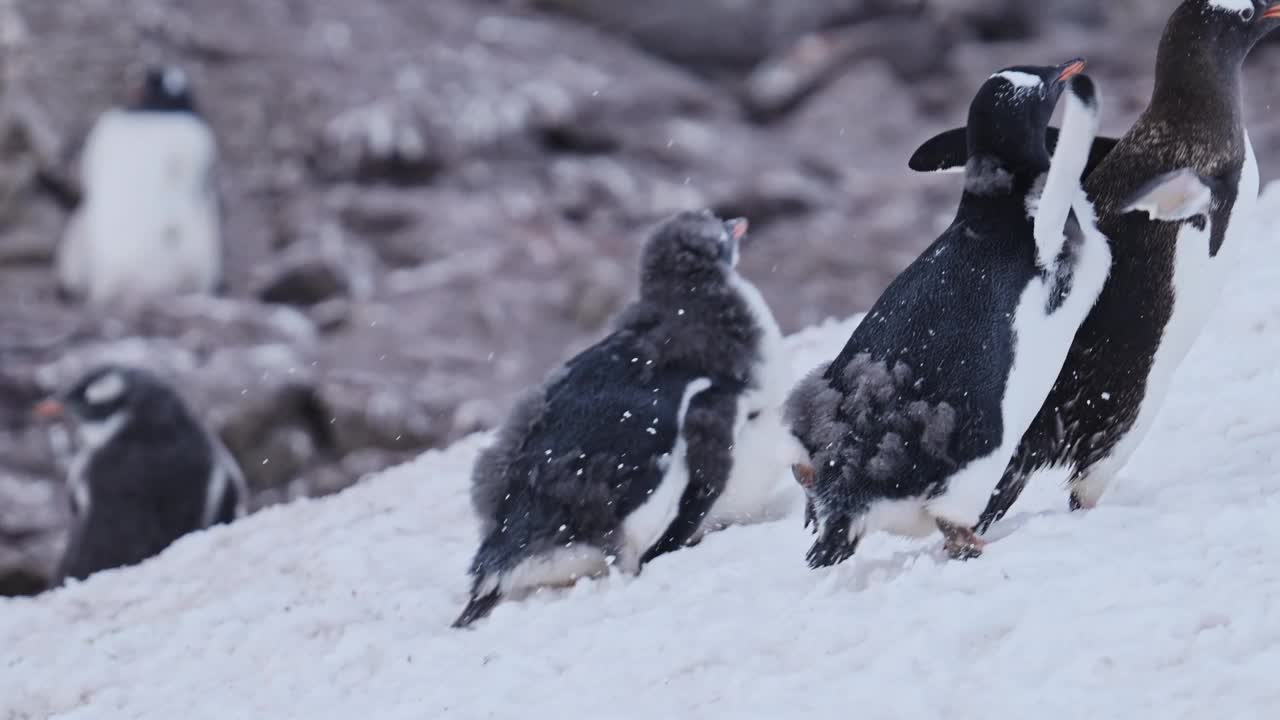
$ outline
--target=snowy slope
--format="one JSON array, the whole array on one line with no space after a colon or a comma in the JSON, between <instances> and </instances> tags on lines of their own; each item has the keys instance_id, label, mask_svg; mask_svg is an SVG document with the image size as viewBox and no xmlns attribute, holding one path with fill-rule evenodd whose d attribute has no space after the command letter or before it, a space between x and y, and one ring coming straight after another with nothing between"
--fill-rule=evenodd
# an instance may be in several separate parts
<instances>
[{"instance_id":1,"label":"snowy slope","mask_svg":"<svg viewBox=\"0 0 1280 720\"><path fill-rule=\"evenodd\" d=\"M1215 322L1184 365L1162 421L1098 510L1068 515L1065 496L1047 477L1035 481L982 559L965 564L943 561L938 542L871 537L851 562L825 571L809 571L802 558L810 539L799 517L712 534L698 547L656 560L639 579L613 577L503 605L471 632L448 629L466 596L464 570L476 540L465 491L470 464L484 438L472 438L333 497L267 510L236 525L189 537L140 568L110 572L41 598L0 601L0 718L531 718L794 717L907 718L1271 718L1280 706L1280 521L1280 368L1280 237L1271 229L1254 245ZM846 321L791 337L797 375L837 352L853 324ZM1280 187L1273 186L1263 206L1267 217L1280 212Z\"/></svg>"}]
</instances>

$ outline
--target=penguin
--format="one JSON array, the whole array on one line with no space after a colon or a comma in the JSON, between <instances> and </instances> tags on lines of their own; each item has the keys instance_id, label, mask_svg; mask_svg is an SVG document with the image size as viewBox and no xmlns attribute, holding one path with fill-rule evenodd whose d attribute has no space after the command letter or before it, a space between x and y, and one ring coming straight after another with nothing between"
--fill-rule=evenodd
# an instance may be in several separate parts
<instances>
[{"instance_id":1,"label":"penguin","mask_svg":"<svg viewBox=\"0 0 1280 720\"><path fill-rule=\"evenodd\" d=\"M621 312L610 335L578 354L517 403L492 444L479 455L472 476L472 505L480 522L481 542L470 566L471 598L453 625L464 628L486 615L502 600L541 586L565 585L613 569L635 575L651 559L683 547L696 535L724 490L734 465L735 433L741 432L753 402L767 402L765 359L776 323L756 288L735 270L748 225L745 219L722 220L705 210L682 212L660 224L649 236L642 251L638 298Z\"/></svg>"},{"instance_id":2,"label":"penguin","mask_svg":"<svg viewBox=\"0 0 1280 720\"><path fill-rule=\"evenodd\" d=\"M57 570L56 585L71 579L81 580L98 571L136 564L157 554L185 534L242 517L246 513L247 486L239 465L215 435L201 424L173 389L145 370L107 364L90 370L65 390L37 404L33 413L43 421L70 420L76 447L66 475L73 521L70 539Z\"/></svg>"},{"instance_id":3,"label":"penguin","mask_svg":"<svg viewBox=\"0 0 1280 720\"><path fill-rule=\"evenodd\" d=\"M1095 153L1102 158L1087 174L1085 186L1099 213L1099 227L1112 242L1113 269L1099 300L1079 330L1058 379L1004 473L976 529L984 533L1009 511L1032 474L1045 468L1066 468L1070 510L1093 508L1150 429L1164 401L1175 371L1210 317L1252 231L1260 182L1256 158L1244 123L1241 65L1254 45L1280 25L1280 3L1252 0L1183 0L1168 21L1157 51L1155 87L1148 106L1124 137ZM920 167L942 168L958 148L935 137ZM1134 198L1150 192L1151 182L1164 182L1166 191L1143 202Z\"/></svg>"},{"instance_id":4,"label":"penguin","mask_svg":"<svg viewBox=\"0 0 1280 720\"><path fill-rule=\"evenodd\" d=\"M971 530L1002 471L1057 376L1073 336L1103 287L1111 263L1108 242L1095 228L1093 207L1079 185L1097 129L1100 100L1081 59L1055 67L1012 67L993 74L980 88L970 106L964 192L953 224L890 285L865 316L836 360L811 372L793 391L785 408L790 427L809 457L792 469L807 496L805 522L819 536L806 556L811 568L829 566L849 559L864 536L880 530L921 537L940 529L949 556L967 560L979 556L985 543ZM1046 144L1046 126L1061 97L1065 97L1063 130L1051 157Z\"/></svg>"},{"instance_id":5,"label":"penguin","mask_svg":"<svg viewBox=\"0 0 1280 720\"><path fill-rule=\"evenodd\" d=\"M149 67L133 104L108 110L100 116L89 131L81 154L79 189L61 189L53 195L74 208L57 251L56 272L61 295L96 306L134 308L146 302L182 294L210 294L223 290L222 270L221 201L216 188L217 145L211 129L197 109L187 74L177 66Z\"/></svg>"}]
</instances>

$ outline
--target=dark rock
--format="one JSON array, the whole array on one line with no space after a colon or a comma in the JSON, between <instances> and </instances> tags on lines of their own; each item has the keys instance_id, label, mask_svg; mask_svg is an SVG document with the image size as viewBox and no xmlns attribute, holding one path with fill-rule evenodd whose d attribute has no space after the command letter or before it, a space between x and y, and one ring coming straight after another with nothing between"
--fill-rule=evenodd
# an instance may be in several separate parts
<instances>
[{"instance_id":1,"label":"dark rock","mask_svg":"<svg viewBox=\"0 0 1280 720\"><path fill-rule=\"evenodd\" d=\"M351 291L350 281L345 270L329 258L310 256L283 262L278 266L267 270L267 277L255 293L263 302L304 307L310 307L325 301L349 295Z\"/></svg>"},{"instance_id":2,"label":"dark rock","mask_svg":"<svg viewBox=\"0 0 1280 720\"><path fill-rule=\"evenodd\" d=\"M902 4L891 0L792 0L786 3L767 0L655 0L645 3L617 2L613 0L542 0L542 5L587 21L607 31L624 35L651 52L675 61L697 67L746 68L810 32L887 12Z\"/></svg>"}]
</instances>

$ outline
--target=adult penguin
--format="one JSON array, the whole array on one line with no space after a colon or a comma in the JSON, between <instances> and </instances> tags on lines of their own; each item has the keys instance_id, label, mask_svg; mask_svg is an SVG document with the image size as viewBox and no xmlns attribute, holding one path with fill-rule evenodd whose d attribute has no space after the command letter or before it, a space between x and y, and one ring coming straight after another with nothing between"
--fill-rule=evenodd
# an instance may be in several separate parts
<instances>
[{"instance_id":1,"label":"adult penguin","mask_svg":"<svg viewBox=\"0 0 1280 720\"><path fill-rule=\"evenodd\" d=\"M1259 185L1258 166L1244 123L1241 65L1254 45L1280 24L1280 3L1257 0L1184 0L1169 19L1158 49L1155 86L1149 106L1120 140L1096 140L1084 186L1098 212L1098 227L1112 241L1113 267L1100 298L1078 332L1059 377L1003 475L976 528L984 532L1010 509L1032 472L1053 466L1069 469L1070 508L1092 508L1143 439L1162 405L1173 375L1210 316L1252 230ZM955 130L928 140L910 161L917 170L943 170L964 163ZM1164 182L1164 191L1142 203L1133 202L1153 182Z\"/></svg>"},{"instance_id":2,"label":"adult penguin","mask_svg":"<svg viewBox=\"0 0 1280 720\"><path fill-rule=\"evenodd\" d=\"M62 293L93 305L134 307L145 302L181 294L216 292L221 287L223 258L220 203L215 184L217 149L213 133L197 109L186 72L175 66L149 67L132 104L108 110L98 118L87 137L81 159L79 196L66 189L54 195L74 210L57 257L57 275Z\"/></svg>"}]
</instances>

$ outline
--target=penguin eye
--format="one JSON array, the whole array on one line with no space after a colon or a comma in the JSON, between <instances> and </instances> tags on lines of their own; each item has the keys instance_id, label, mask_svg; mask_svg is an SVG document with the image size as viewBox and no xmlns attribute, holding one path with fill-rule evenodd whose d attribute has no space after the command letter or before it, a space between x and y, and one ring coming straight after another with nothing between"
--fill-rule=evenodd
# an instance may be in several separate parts
<instances>
[{"instance_id":1,"label":"penguin eye","mask_svg":"<svg viewBox=\"0 0 1280 720\"><path fill-rule=\"evenodd\" d=\"M1243 21L1248 22L1252 21L1255 15L1255 10L1251 7L1239 10L1239 14Z\"/></svg>"}]
</instances>

